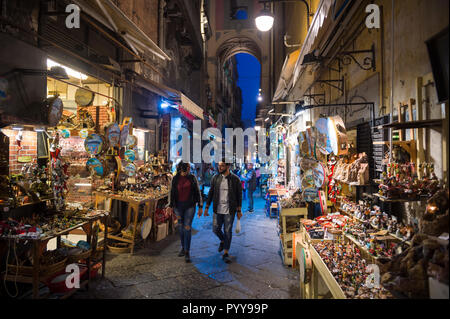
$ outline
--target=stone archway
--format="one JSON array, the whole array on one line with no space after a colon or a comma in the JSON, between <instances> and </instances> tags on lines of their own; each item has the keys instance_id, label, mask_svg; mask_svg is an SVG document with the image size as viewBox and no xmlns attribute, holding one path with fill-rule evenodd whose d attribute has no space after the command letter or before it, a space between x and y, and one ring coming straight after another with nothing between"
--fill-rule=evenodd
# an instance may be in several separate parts
<instances>
[{"instance_id":1,"label":"stone archway","mask_svg":"<svg viewBox=\"0 0 450 319\"><path fill-rule=\"evenodd\" d=\"M261 64L262 60L261 50L257 43L251 39L247 37L237 37L226 40L219 47L216 52L216 56L221 64L225 63L228 59L235 55L239 53L247 53L255 57Z\"/></svg>"}]
</instances>

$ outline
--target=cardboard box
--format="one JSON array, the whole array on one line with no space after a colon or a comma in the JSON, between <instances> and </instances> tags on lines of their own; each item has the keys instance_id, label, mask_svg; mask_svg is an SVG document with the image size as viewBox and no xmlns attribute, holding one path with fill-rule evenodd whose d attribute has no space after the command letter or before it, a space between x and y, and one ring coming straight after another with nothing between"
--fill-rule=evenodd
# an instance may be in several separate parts
<instances>
[{"instance_id":1,"label":"cardboard box","mask_svg":"<svg viewBox=\"0 0 450 319\"><path fill-rule=\"evenodd\" d=\"M160 241L164 239L167 235L167 224L165 223L161 223L163 224L157 225L157 232L156 241Z\"/></svg>"}]
</instances>

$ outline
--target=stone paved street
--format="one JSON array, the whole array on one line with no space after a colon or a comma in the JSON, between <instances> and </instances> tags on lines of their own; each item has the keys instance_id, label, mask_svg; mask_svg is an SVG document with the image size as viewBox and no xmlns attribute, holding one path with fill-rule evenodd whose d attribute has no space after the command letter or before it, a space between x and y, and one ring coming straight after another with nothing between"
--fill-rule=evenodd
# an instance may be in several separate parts
<instances>
[{"instance_id":1,"label":"stone paved street","mask_svg":"<svg viewBox=\"0 0 450 319\"><path fill-rule=\"evenodd\" d=\"M277 233L277 220L266 217L264 209L264 199L255 198L255 213L245 214L241 220L242 232L236 235L233 230L233 237L230 253L233 263L225 264L217 250L219 241L212 231L212 207L209 217L195 218L193 224L193 234L191 248L192 263L185 263L184 258L177 257L180 247L178 234L172 235L160 242L149 242L146 248L141 248L131 257L127 254L118 255L108 254L106 278L93 281L89 292L78 292L73 298L112 298L161 299L197 299L201 298L224 299L240 298L247 299L263 298L286 299L299 297L298 270L283 266L280 254L280 245ZM248 204L244 200L243 205L244 212Z\"/></svg>"}]
</instances>

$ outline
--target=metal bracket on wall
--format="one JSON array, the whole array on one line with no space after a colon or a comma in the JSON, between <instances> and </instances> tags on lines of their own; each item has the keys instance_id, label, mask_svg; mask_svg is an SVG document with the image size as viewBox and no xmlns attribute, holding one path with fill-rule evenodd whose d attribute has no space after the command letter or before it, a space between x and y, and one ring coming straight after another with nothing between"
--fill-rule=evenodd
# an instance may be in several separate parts
<instances>
[{"instance_id":1,"label":"metal bracket on wall","mask_svg":"<svg viewBox=\"0 0 450 319\"><path fill-rule=\"evenodd\" d=\"M317 80L316 83L319 83L321 88L324 88L324 84L326 84L332 87L337 89L342 93L344 93L344 79L343 77L339 80ZM334 83L338 83L338 85L332 84Z\"/></svg>"},{"instance_id":2,"label":"metal bracket on wall","mask_svg":"<svg viewBox=\"0 0 450 319\"><path fill-rule=\"evenodd\" d=\"M371 49L367 50L347 51L339 53L340 61L341 61L343 65L347 65L351 64L352 60L362 69L365 70L371 70L375 72L376 70L375 49L375 46L376 45L372 44ZM371 56L366 56L361 63L356 59L355 55L360 54L365 54L365 55L369 54L370 52Z\"/></svg>"},{"instance_id":3,"label":"metal bracket on wall","mask_svg":"<svg viewBox=\"0 0 450 319\"><path fill-rule=\"evenodd\" d=\"M323 94L305 94L304 97L306 97L313 101L314 101L315 104L325 104L325 93L321 93ZM317 98L319 99L316 99Z\"/></svg>"}]
</instances>

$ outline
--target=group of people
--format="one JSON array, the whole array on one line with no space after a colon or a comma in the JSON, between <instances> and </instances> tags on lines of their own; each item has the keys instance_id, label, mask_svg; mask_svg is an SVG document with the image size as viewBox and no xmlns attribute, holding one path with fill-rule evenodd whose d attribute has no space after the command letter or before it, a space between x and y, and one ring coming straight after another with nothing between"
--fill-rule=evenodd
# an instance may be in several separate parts
<instances>
[{"instance_id":1,"label":"group of people","mask_svg":"<svg viewBox=\"0 0 450 319\"><path fill-rule=\"evenodd\" d=\"M222 259L227 263L231 263L229 251L231 245L233 225L236 217L240 220L242 216L243 181L245 184L249 201L248 212L253 212L253 194L257 185L257 177L252 163L247 164L248 168L247 173L239 177L230 170L230 164L223 161L218 163L218 172L216 175L211 166L207 168L204 178L202 189L208 185L209 189L204 210L203 209L203 193L200 189L199 183L195 175L191 173L191 167L189 163L181 162L178 164L176 174L172 180L168 204L168 208L173 210L176 215L178 220L181 249L178 255L180 257L184 257L186 262L190 262L191 230L192 224L195 214L195 208L198 207L197 213L198 217L205 216L209 216L209 208L212 203L213 209L213 231L220 241L218 248L218 252L223 252Z\"/></svg>"}]
</instances>

